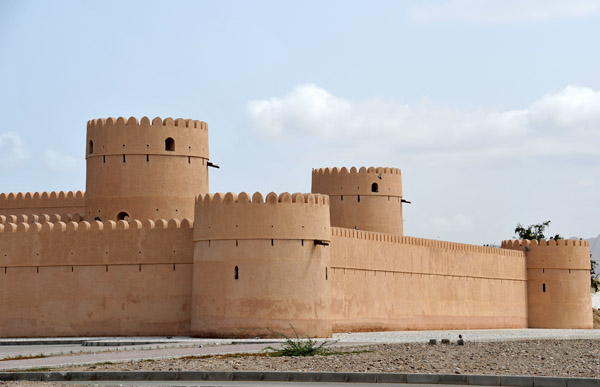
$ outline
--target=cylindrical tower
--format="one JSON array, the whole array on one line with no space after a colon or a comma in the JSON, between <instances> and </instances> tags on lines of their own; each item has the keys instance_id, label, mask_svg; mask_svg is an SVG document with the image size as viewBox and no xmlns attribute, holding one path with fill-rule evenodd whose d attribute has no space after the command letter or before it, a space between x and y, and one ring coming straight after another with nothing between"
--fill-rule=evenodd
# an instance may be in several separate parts
<instances>
[{"instance_id":1,"label":"cylindrical tower","mask_svg":"<svg viewBox=\"0 0 600 387\"><path fill-rule=\"evenodd\" d=\"M90 120L87 124L87 142L86 153L87 169L85 218L90 221L97 217L103 220L177 218L193 218L195 195L208 192L208 131L206 123L201 121L167 118L163 120L157 117L151 121L146 116L141 119L120 117Z\"/></svg>"},{"instance_id":2,"label":"cylindrical tower","mask_svg":"<svg viewBox=\"0 0 600 387\"><path fill-rule=\"evenodd\" d=\"M300 334L315 337L328 337L332 334L330 317L329 242L331 238L328 199L326 195L269 193L264 200L260 193L255 193L251 199L248 193L201 195L197 200L194 228L194 256L191 330L193 335L205 337L272 337L276 332L293 335L293 327Z\"/></svg>"},{"instance_id":3,"label":"cylindrical tower","mask_svg":"<svg viewBox=\"0 0 600 387\"><path fill-rule=\"evenodd\" d=\"M358 171L354 166L349 170L345 167L342 168L331 168L313 169L312 176L312 192L330 195L331 226L335 227L347 228L379 232L403 236L402 200L402 191L401 170L394 168L369 168L361 167Z\"/></svg>"},{"instance_id":4,"label":"cylindrical tower","mask_svg":"<svg viewBox=\"0 0 600 387\"><path fill-rule=\"evenodd\" d=\"M551 240L547 241L525 240L510 240L502 242L502 247L524 251L526 255L527 269L528 317L529 328L578 329L593 329L593 321L590 286L590 257L589 242L581 240Z\"/></svg>"}]
</instances>

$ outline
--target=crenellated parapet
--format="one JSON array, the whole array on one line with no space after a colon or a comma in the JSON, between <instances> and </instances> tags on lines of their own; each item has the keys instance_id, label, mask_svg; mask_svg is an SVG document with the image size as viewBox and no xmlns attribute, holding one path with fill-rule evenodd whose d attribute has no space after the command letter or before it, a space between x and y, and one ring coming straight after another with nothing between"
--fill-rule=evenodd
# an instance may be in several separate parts
<instances>
[{"instance_id":1,"label":"crenellated parapet","mask_svg":"<svg viewBox=\"0 0 600 387\"><path fill-rule=\"evenodd\" d=\"M80 222L82 219L80 214L43 214L39 215L35 214L31 215L27 214L20 214L18 215L0 215L0 224L5 224L12 223L16 224L23 223L38 223L42 224L47 223L53 223L62 221L67 222Z\"/></svg>"},{"instance_id":2,"label":"crenellated parapet","mask_svg":"<svg viewBox=\"0 0 600 387\"><path fill-rule=\"evenodd\" d=\"M137 230L148 229L174 229L185 228L189 229L193 228L193 221L189 219L159 219L155 221L148 219L142 221L138 220L126 221L122 220L118 221L77 221L77 217L65 216L64 218L59 215L53 215L52 220L42 217L39 221L33 220L27 223L27 218L23 221L0 223L0 233L9 232L40 232L63 231L88 231L92 230L103 231L126 230L133 229ZM24 220L20 215L19 220Z\"/></svg>"},{"instance_id":3,"label":"crenellated parapet","mask_svg":"<svg viewBox=\"0 0 600 387\"><path fill-rule=\"evenodd\" d=\"M86 158L113 155L172 155L208 158L208 125L202 121L187 119L177 119L156 117L152 120L145 116L140 120L134 117L127 118L121 117L115 118L111 117L91 120L87 122L87 143Z\"/></svg>"},{"instance_id":4,"label":"crenellated parapet","mask_svg":"<svg viewBox=\"0 0 600 387\"><path fill-rule=\"evenodd\" d=\"M33 215L39 215L43 213L52 213L83 212L85 204L85 193L81 191L62 191L58 192L54 192L0 193L0 214L5 216L22 214Z\"/></svg>"},{"instance_id":5,"label":"crenellated parapet","mask_svg":"<svg viewBox=\"0 0 600 387\"><path fill-rule=\"evenodd\" d=\"M591 329L593 325L591 307L590 284L589 280L591 268L589 242L582 240L566 240L507 240L502 242L502 248L522 251L526 254L527 270L528 319L530 328L578 328Z\"/></svg>"},{"instance_id":6,"label":"crenellated parapet","mask_svg":"<svg viewBox=\"0 0 600 387\"><path fill-rule=\"evenodd\" d=\"M364 231L341 228L332 227L332 236L336 236L361 240L399 244L424 247L425 248L443 249L449 251L459 251L468 253L483 254L487 254L499 256L514 257L523 257L523 253L510 249L483 246L454 242L431 239L396 235L368 231Z\"/></svg>"},{"instance_id":7,"label":"crenellated parapet","mask_svg":"<svg viewBox=\"0 0 600 387\"><path fill-rule=\"evenodd\" d=\"M263 197L259 192L255 193L251 196L244 192L239 194L231 193L221 193L201 195L196 199L196 206L194 236L194 241L209 240L277 239L288 240L295 239L331 240L331 231L329 217L329 199L326 195L294 193L295 194L283 193L279 195L272 192Z\"/></svg>"},{"instance_id":8,"label":"crenellated parapet","mask_svg":"<svg viewBox=\"0 0 600 387\"><path fill-rule=\"evenodd\" d=\"M329 195L330 201L331 222L332 226L346 228L379 232L403 236L402 202L402 181L401 170L396 168L371 167L351 168L330 168L312 169L312 192Z\"/></svg>"}]
</instances>

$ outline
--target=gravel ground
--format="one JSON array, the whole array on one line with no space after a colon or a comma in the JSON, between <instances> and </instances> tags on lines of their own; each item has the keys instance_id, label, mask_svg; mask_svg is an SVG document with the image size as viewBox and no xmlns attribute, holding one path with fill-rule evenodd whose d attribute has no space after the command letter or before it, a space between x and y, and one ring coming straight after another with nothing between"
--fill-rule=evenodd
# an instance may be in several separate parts
<instances>
[{"instance_id":1,"label":"gravel ground","mask_svg":"<svg viewBox=\"0 0 600 387\"><path fill-rule=\"evenodd\" d=\"M18 381L13 381L9 382L0 382L0 386L5 387L74 387L79 385L70 384L54 382L40 382ZM102 386L105 387L110 387L108 386Z\"/></svg>"},{"instance_id":2,"label":"gravel ground","mask_svg":"<svg viewBox=\"0 0 600 387\"><path fill-rule=\"evenodd\" d=\"M340 348L344 353L339 355L307 357L268 357L264 355L223 355L195 358L141 361L109 364L64 367L56 370L67 371L141 370L250 371L313 371L336 372L378 372L468 374L562 376L573 377L600 377L600 340L533 340L528 341L494 342L466 342L463 347L453 343L432 345L420 343L390 344L348 347Z\"/></svg>"},{"instance_id":3,"label":"gravel ground","mask_svg":"<svg viewBox=\"0 0 600 387\"><path fill-rule=\"evenodd\" d=\"M449 374L522 375L581 377L600 377L600 339L594 336L586 339L572 340L535 339L516 341L510 339L510 333L499 335L498 340L505 336L506 341L466 341L464 346L459 346L455 343L431 345L420 342L346 346L335 349L344 352L338 355L301 358L283 357L268 357L263 354L235 355L216 355L179 359L134 361L119 363L110 363L54 368L50 371L135 371L139 370L186 371L291 371L358 372L438 373ZM0 382L0 387L73 387L73 384L32 382ZM600 311L595 310L595 326L600 322ZM456 337L455 332L450 332L447 337ZM537 332L528 330L533 336ZM472 331L469 336L475 339ZM362 339L359 334L355 340Z\"/></svg>"}]
</instances>

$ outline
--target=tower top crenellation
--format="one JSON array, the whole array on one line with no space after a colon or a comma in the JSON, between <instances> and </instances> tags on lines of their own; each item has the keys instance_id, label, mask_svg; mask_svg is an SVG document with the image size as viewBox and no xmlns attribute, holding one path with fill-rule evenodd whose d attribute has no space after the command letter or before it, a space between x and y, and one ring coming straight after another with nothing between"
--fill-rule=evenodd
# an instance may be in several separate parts
<instances>
[{"instance_id":1,"label":"tower top crenellation","mask_svg":"<svg viewBox=\"0 0 600 387\"><path fill-rule=\"evenodd\" d=\"M206 122L197 120L179 118L175 119L169 117L164 119L157 117L151 120L145 116L139 120L135 117L126 118L124 117L113 118L115 117L92 119L87 122L87 129L94 129L121 128L123 129L130 128L147 128L154 127L177 128L195 128L207 130L208 128Z\"/></svg>"}]
</instances>

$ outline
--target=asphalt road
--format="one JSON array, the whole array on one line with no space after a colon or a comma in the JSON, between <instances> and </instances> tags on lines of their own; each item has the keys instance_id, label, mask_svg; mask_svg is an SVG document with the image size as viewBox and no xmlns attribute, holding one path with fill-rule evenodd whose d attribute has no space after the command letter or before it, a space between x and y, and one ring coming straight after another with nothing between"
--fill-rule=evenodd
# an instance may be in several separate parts
<instances>
[{"instance_id":1,"label":"asphalt road","mask_svg":"<svg viewBox=\"0 0 600 387\"><path fill-rule=\"evenodd\" d=\"M229 387L233 387L237 386L242 387L309 387L316 386L339 387L355 387L382 386L381 384L349 383L319 383L297 382L254 382L232 381L221 381L177 382L157 381L137 382L89 381L91 382L64 382L69 384L103 386L146 386L150 387L159 386L202 386L213 387L218 386ZM383 386L396 387L448 387L451 385L445 385L437 384L433 385L429 384L384 384Z\"/></svg>"}]
</instances>

